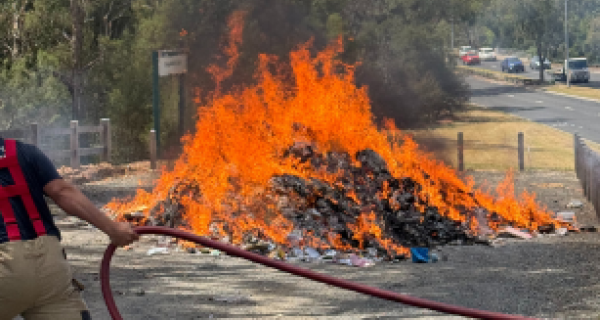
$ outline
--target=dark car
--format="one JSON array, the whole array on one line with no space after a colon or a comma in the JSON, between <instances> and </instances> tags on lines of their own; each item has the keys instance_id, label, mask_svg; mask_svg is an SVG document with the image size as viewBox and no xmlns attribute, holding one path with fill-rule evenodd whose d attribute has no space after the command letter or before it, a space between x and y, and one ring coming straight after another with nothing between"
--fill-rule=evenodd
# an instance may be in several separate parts
<instances>
[{"instance_id":1,"label":"dark car","mask_svg":"<svg viewBox=\"0 0 600 320\"><path fill-rule=\"evenodd\" d=\"M502 72L516 72L516 73L525 71L525 68L523 63L519 58L515 57L507 57L502 61L501 66Z\"/></svg>"},{"instance_id":2,"label":"dark car","mask_svg":"<svg viewBox=\"0 0 600 320\"><path fill-rule=\"evenodd\" d=\"M530 61L530 68L533 70L539 70L540 68L540 60L539 56L533 56ZM546 69L551 69L551 65L550 61L546 58L544 59L543 68Z\"/></svg>"}]
</instances>

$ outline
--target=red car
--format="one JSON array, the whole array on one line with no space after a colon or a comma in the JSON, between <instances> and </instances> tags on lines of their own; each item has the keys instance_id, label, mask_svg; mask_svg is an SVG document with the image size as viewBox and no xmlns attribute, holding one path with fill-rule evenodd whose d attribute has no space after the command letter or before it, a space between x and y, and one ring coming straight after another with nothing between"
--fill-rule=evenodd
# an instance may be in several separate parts
<instances>
[{"instance_id":1,"label":"red car","mask_svg":"<svg viewBox=\"0 0 600 320\"><path fill-rule=\"evenodd\" d=\"M461 57L462 60L464 65L470 65L479 64L481 63L478 54L474 52L469 52L469 53Z\"/></svg>"}]
</instances>

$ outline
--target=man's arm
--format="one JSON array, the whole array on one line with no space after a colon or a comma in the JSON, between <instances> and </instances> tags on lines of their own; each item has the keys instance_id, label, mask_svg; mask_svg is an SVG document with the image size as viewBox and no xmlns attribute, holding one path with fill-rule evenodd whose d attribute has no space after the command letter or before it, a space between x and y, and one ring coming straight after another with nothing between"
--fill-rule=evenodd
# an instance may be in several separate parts
<instances>
[{"instance_id":1,"label":"man's arm","mask_svg":"<svg viewBox=\"0 0 600 320\"><path fill-rule=\"evenodd\" d=\"M68 214L75 216L90 223L102 231L110 237L112 243L118 246L123 246L128 245L140 238L133 230L129 223L125 222L116 222L110 219L105 213L100 210L76 187L70 183L62 179L55 179L46 184L43 189L45 194L51 198L56 204Z\"/></svg>"}]
</instances>

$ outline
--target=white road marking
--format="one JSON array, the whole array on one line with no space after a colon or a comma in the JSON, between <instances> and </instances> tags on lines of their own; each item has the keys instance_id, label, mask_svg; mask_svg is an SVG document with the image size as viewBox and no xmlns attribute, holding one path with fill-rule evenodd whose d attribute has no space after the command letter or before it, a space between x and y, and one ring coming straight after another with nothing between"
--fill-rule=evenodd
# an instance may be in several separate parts
<instances>
[{"instance_id":1,"label":"white road marking","mask_svg":"<svg viewBox=\"0 0 600 320\"><path fill-rule=\"evenodd\" d=\"M569 110L573 110L573 108L569 106L566 106L565 109Z\"/></svg>"}]
</instances>

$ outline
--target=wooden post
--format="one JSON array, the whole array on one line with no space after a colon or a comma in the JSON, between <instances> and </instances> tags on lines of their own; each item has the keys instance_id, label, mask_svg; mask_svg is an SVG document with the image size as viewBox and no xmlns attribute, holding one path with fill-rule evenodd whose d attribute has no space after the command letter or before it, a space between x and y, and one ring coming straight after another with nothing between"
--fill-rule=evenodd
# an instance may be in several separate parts
<instances>
[{"instance_id":1,"label":"wooden post","mask_svg":"<svg viewBox=\"0 0 600 320\"><path fill-rule=\"evenodd\" d=\"M594 153L594 170L592 170L592 178L594 182L594 193L592 197L593 200L592 203L596 212L596 217L598 217L598 213L600 213L600 197L599 195L600 191L600 187L598 182L600 181L600 177L598 174L600 171L600 159L599 155L595 152Z\"/></svg>"},{"instance_id":2,"label":"wooden post","mask_svg":"<svg viewBox=\"0 0 600 320\"><path fill-rule=\"evenodd\" d=\"M584 180L583 173L584 168L583 161L583 155L582 140L579 136L578 138L577 146L578 156L578 177L581 183L583 183L583 178Z\"/></svg>"},{"instance_id":3,"label":"wooden post","mask_svg":"<svg viewBox=\"0 0 600 320\"><path fill-rule=\"evenodd\" d=\"M578 133L575 133L574 136L573 147L574 145L574 167L576 175L580 180L579 165L579 159L578 155L579 151L579 137Z\"/></svg>"},{"instance_id":4,"label":"wooden post","mask_svg":"<svg viewBox=\"0 0 600 320\"><path fill-rule=\"evenodd\" d=\"M80 166L79 148L78 125L78 121L76 120L72 120L70 124L71 133L70 136L71 157L70 158L71 167L74 168L79 168Z\"/></svg>"},{"instance_id":5,"label":"wooden post","mask_svg":"<svg viewBox=\"0 0 600 320\"><path fill-rule=\"evenodd\" d=\"M581 180L580 178L581 184L581 189L583 189L583 194L586 195L587 191L587 152L584 144L582 143L580 146L581 149L580 152L581 174Z\"/></svg>"},{"instance_id":6,"label":"wooden post","mask_svg":"<svg viewBox=\"0 0 600 320\"><path fill-rule=\"evenodd\" d=\"M592 173L594 168L594 152L588 146L588 152L587 156L588 160L588 169L587 173L588 187L588 196L587 198L591 203L592 199L592 195L594 191L593 189L594 187L594 177Z\"/></svg>"},{"instance_id":7,"label":"wooden post","mask_svg":"<svg viewBox=\"0 0 600 320\"><path fill-rule=\"evenodd\" d=\"M595 153L590 148L590 193L589 200L593 205L595 204L596 196L595 197L597 185L595 177L595 173L597 164L597 159Z\"/></svg>"},{"instance_id":8,"label":"wooden post","mask_svg":"<svg viewBox=\"0 0 600 320\"><path fill-rule=\"evenodd\" d=\"M30 127L31 133L31 144L32 144L37 147L40 147L40 143L39 128L37 123L31 123Z\"/></svg>"},{"instance_id":9,"label":"wooden post","mask_svg":"<svg viewBox=\"0 0 600 320\"><path fill-rule=\"evenodd\" d=\"M102 132L101 137L103 146L102 161L110 163L111 161L112 143L111 138L111 134L110 119L106 118L100 119L100 123L102 127Z\"/></svg>"},{"instance_id":10,"label":"wooden post","mask_svg":"<svg viewBox=\"0 0 600 320\"><path fill-rule=\"evenodd\" d=\"M584 147L585 175L585 194L586 198L589 202L590 199L591 179L590 171L591 167L591 156L589 147L586 144Z\"/></svg>"},{"instance_id":11,"label":"wooden post","mask_svg":"<svg viewBox=\"0 0 600 320\"><path fill-rule=\"evenodd\" d=\"M151 169L154 170L157 168L157 139L156 132L154 129L150 130L150 153Z\"/></svg>"},{"instance_id":12,"label":"wooden post","mask_svg":"<svg viewBox=\"0 0 600 320\"><path fill-rule=\"evenodd\" d=\"M457 148L458 154L458 170L462 172L463 170L464 172L464 143L463 132L458 132L458 144Z\"/></svg>"},{"instance_id":13,"label":"wooden post","mask_svg":"<svg viewBox=\"0 0 600 320\"><path fill-rule=\"evenodd\" d=\"M522 173L525 169L525 167L524 160L525 159L524 152L524 133L519 131L518 136L518 153L519 169Z\"/></svg>"}]
</instances>

